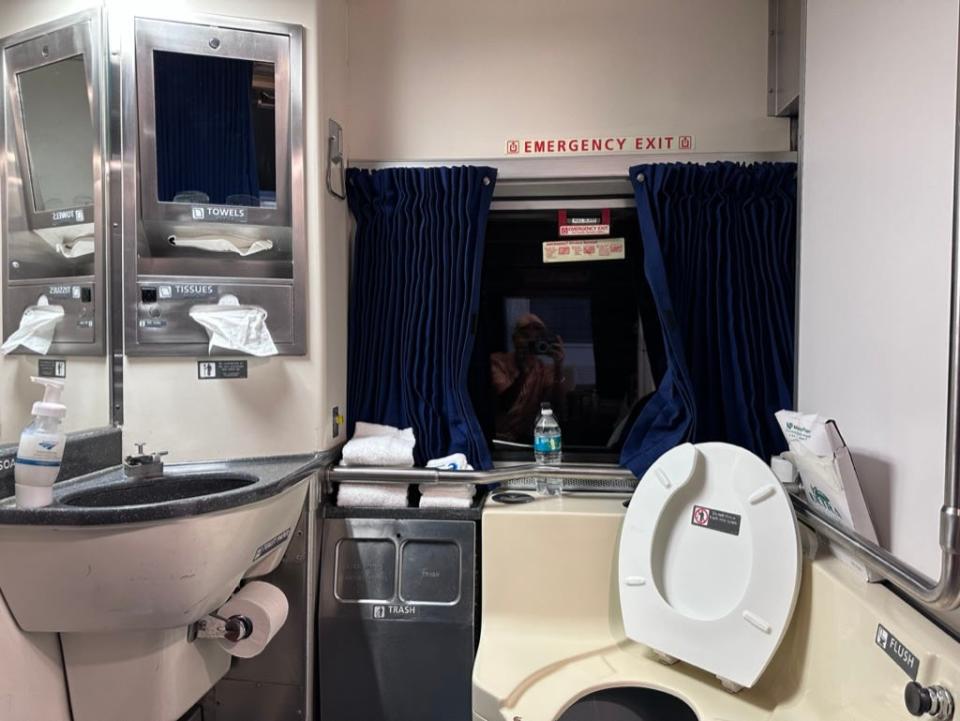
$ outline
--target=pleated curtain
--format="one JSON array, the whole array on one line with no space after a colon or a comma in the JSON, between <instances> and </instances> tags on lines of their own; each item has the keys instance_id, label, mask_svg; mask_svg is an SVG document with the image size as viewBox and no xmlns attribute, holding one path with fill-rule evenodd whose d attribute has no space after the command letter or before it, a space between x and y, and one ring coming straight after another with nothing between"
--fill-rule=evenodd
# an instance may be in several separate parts
<instances>
[{"instance_id":1,"label":"pleated curtain","mask_svg":"<svg viewBox=\"0 0 960 721\"><path fill-rule=\"evenodd\" d=\"M491 468L490 454L467 391L468 368L473 346L479 295L486 223L496 178L495 168L459 167L368 170L349 169L347 177L348 203L356 222L349 313L348 365L348 416L351 425L359 420L413 428L416 436L415 460L420 466L430 459L461 451L476 468Z\"/></svg>"},{"instance_id":2,"label":"pleated curtain","mask_svg":"<svg viewBox=\"0 0 960 721\"><path fill-rule=\"evenodd\" d=\"M758 163L748 165L724 162L707 164L649 164L630 168L644 250L644 273L653 292L661 323L668 368L652 399L641 412L622 450L621 463L640 476L663 451L681 442L723 441L743 446L765 459L786 448L773 414L781 408L793 408L796 269L796 168L794 163Z\"/></svg>"}]
</instances>

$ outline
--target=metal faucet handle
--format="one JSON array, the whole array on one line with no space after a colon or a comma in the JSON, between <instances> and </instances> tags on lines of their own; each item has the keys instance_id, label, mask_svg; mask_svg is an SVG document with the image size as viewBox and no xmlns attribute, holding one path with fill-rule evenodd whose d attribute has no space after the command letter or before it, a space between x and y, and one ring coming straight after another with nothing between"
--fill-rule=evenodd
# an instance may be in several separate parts
<instances>
[{"instance_id":1,"label":"metal faucet handle","mask_svg":"<svg viewBox=\"0 0 960 721\"><path fill-rule=\"evenodd\" d=\"M167 450L150 453L145 455L144 449L146 445L146 442L135 442L133 446L136 446L138 452L138 456L142 456L147 455L151 456L156 459L169 454Z\"/></svg>"}]
</instances>

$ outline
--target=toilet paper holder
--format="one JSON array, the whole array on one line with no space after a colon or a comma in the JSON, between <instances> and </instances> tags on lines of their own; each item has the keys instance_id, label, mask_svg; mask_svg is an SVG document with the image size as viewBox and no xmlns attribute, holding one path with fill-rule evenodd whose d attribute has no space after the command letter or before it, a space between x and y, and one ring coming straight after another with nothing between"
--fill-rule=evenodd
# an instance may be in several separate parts
<instances>
[{"instance_id":1,"label":"toilet paper holder","mask_svg":"<svg viewBox=\"0 0 960 721\"><path fill-rule=\"evenodd\" d=\"M205 639L224 639L228 641L235 642L248 638L252 635L254 628L253 622L249 617L242 615L235 615L225 618L212 612L191 626L188 638L191 641L198 638Z\"/></svg>"}]
</instances>

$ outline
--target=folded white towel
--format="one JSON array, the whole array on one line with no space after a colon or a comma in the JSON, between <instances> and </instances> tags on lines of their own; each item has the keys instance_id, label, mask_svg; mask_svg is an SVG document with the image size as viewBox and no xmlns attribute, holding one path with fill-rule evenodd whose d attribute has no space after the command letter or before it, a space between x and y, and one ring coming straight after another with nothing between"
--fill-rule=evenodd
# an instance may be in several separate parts
<instances>
[{"instance_id":1,"label":"folded white towel","mask_svg":"<svg viewBox=\"0 0 960 721\"><path fill-rule=\"evenodd\" d=\"M415 437L412 427L403 429L398 428L386 425L358 421L355 426L353 438L359 438L375 436L387 436L415 442Z\"/></svg>"},{"instance_id":2,"label":"folded white towel","mask_svg":"<svg viewBox=\"0 0 960 721\"><path fill-rule=\"evenodd\" d=\"M472 498L451 496L445 496L423 495L420 500L420 508L470 508L472 505Z\"/></svg>"},{"instance_id":3,"label":"folded white towel","mask_svg":"<svg viewBox=\"0 0 960 721\"><path fill-rule=\"evenodd\" d=\"M341 483L337 498L338 507L368 507L401 508L408 507L408 485L387 483L381 484L353 483Z\"/></svg>"},{"instance_id":4,"label":"folded white towel","mask_svg":"<svg viewBox=\"0 0 960 721\"><path fill-rule=\"evenodd\" d=\"M440 483L438 484L421 484L419 488L421 495L420 508L470 508L477 489L472 484L452 483Z\"/></svg>"},{"instance_id":5,"label":"folded white towel","mask_svg":"<svg viewBox=\"0 0 960 721\"><path fill-rule=\"evenodd\" d=\"M463 453L455 453L450 455L428 461L425 467L434 468L445 470L474 470Z\"/></svg>"},{"instance_id":6,"label":"folded white towel","mask_svg":"<svg viewBox=\"0 0 960 721\"><path fill-rule=\"evenodd\" d=\"M352 439L343 446L341 463L345 466L392 466L411 467L414 463L413 451L415 446L415 437L412 428L400 429L377 424L358 422Z\"/></svg>"}]
</instances>

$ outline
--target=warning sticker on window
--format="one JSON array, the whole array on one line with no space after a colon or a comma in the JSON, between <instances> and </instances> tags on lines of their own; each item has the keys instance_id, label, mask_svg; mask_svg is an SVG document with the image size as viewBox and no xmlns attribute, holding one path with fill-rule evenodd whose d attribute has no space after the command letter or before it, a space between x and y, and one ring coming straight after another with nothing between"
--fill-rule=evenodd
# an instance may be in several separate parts
<instances>
[{"instance_id":1,"label":"warning sticker on window","mask_svg":"<svg viewBox=\"0 0 960 721\"><path fill-rule=\"evenodd\" d=\"M610 234L610 212L609 208L597 210L558 210L558 229L560 237L581 236L604 236Z\"/></svg>"},{"instance_id":2,"label":"warning sticker on window","mask_svg":"<svg viewBox=\"0 0 960 721\"><path fill-rule=\"evenodd\" d=\"M549 241L543 243L543 263L576 262L606 260L616 260L625 258L625 244L623 238L605 239Z\"/></svg>"},{"instance_id":3,"label":"warning sticker on window","mask_svg":"<svg viewBox=\"0 0 960 721\"><path fill-rule=\"evenodd\" d=\"M693 508L691 523L693 525L734 535L739 535L741 520L741 515L707 507L696 505Z\"/></svg>"}]
</instances>

